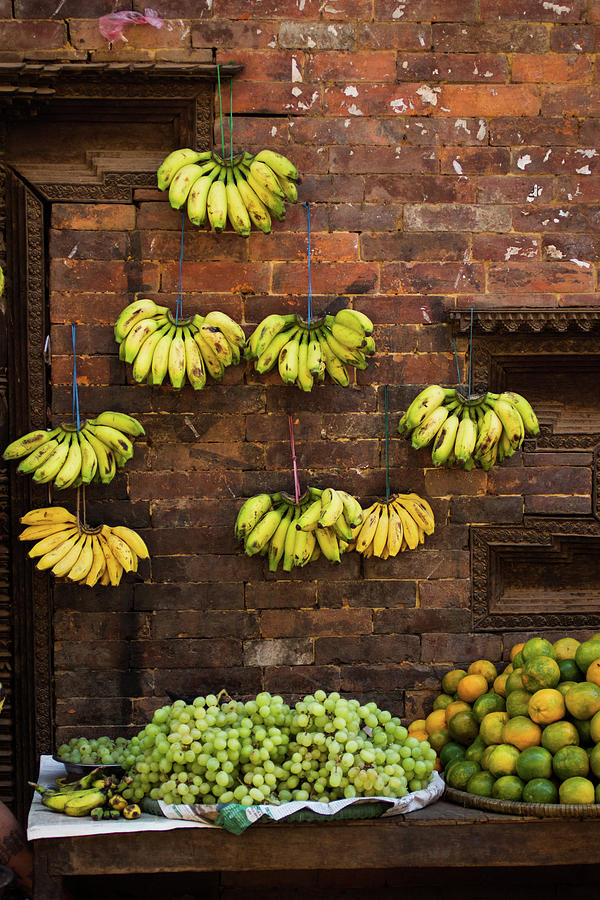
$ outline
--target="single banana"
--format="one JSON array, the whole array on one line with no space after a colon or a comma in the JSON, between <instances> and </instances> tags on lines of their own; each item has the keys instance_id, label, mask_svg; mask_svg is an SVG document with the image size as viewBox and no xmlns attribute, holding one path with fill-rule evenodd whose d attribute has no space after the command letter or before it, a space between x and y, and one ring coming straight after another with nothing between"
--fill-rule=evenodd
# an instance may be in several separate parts
<instances>
[{"instance_id":1,"label":"single banana","mask_svg":"<svg viewBox=\"0 0 600 900\"><path fill-rule=\"evenodd\" d=\"M69 453L72 438L72 434L67 434L66 438L57 446L43 464L37 468L33 474L33 480L37 483L43 484L53 480L61 469L65 462Z\"/></svg>"},{"instance_id":2,"label":"single banana","mask_svg":"<svg viewBox=\"0 0 600 900\"><path fill-rule=\"evenodd\" d=\"M211 185L208 192L207 201L207 210L208 220L212 230L219 233L225 228L227 220L227 195L225 183L225 169L223 169L218 177Z\"/></svg>"},{"instance_id":3,"label":"single banana","mask_svg":"<svg viewBox=\"0 0 600 900\"><path fill-rule=\"evenodd\" d=\"M435 524L433 513L430 505L416 494L397 494L394 499L394 505L403 507L416 523L418 527L422 529L427 536L434 532Z\"/></svg>"},{"instance_id":4,"label":"single banana","mask_svg":"<svg viewBox=\"0 0 600 900\"><path fill-rule=\"evenodd\" d=\"M318 377L324 373L325 369L325 364L322 346L317 334L313 331L308 338L307 363L309 372L314 376Z\"/></svg>"},{"instance_id":5,"label":"single banana","mask_svg":"<svg viewBox=\"0 0 600 900\"><path fill-rule=\"evenodd\" d=\"M423 422L425 419L433 410L442 405L447 396L447 390L438 385L430 385L418 394L406 411L404 427L405 431L411 431Z\"/></svg>"},{"instance_id":6,"label":"single banana","mask_svg":"<svg viewBox=\"0 0 600 900\"><path fill-rule=\"evenodd\" d=\"M256 371L262 374L270 372L278 361L279 355L284 346L296 335L299 330L297 327L290 330L287 329L278 333L271 341L261 355L255 360L254 367Z\"/></svg>"},{"instance_id":7,"label":"single banana","mask_svg":"<svg viewBox=\"0 0 600 900\"><path fill-rule=\"evenodd\" d=\"M113 452L123 457L127 460L133 456L133 445L130 439L120 431L110 426L104 425L93 425L88 422L85 431L86 437L90 434L94 436Z\"/></svg>"},{"instance_id":8,"label":"single banana","mask_svg":"<svg viewBox=\"0 0 600 900\"><path fill-rule=\"evenodd\" d=\"M114 463L114 457L105 443L88 430L87 424L84 431L84 437L89 443L96 456L97 462L96 472L92 478L103 483L109 483L116 472L116 466Z\"/></svg>"},{"instance_id":9,"label":"single banana","mask_svg":"<svg viewBox=\"0 0 600 900\"><path fill-rule=\"evenodd\" d=\"M91 424L98 425L106 425L114 428L132 437L144 436L145 432L143 426L133 417L122 412L104 411L91 420Z\"/></svg>"},{"instance_id":10,"label":"single banana","mask_svg":"<svg viewBox=\"0 0 600 900\"><path fill-rule=\"evenodd\" d=\"M17 467L18 474L30 474L45 462L60 442L67 437L61 430L61 435L46 442L33 451L21 461Z\"/></svg>"},{"instance_id":11,"label":"single banana","mask_svg":"<svg viewBox=\"0 0 600 900\"><path fill-rule=\"evenodd\" d=\"M123 568L125 572L130 572L135 570L134 556L128 544L114 533L108 526L104 526L101 533L106 540L109 547L117 561Z\"/></svg>"},{"instance_id":12,"label":"single banana","mask_svg":"<svg viewBox=\"0 0 600 900\"><path fill-rule=\"evenodd\" d=\"M478 431L476 424L467 412L464 411L457 431L454 450L456 461L463 464L470 459L474 451L477 439Z\"/></svg>"},{"instance_id":13,"label":"single banana","mask_svg":"<svg viewBox=\"0 0 600 900\"><path fill-rule=\"evenodd\" d=\"M204 388L207 378L205 365L198 345L192 336L189 326L183 329L184 335L185 363L187 376L190 383L194 390L200 390Z\"/></svg>"},{"instance_id":14,"label":"single banana","mask_svg":"<svg viewBox=\"0 0 600 900\"><path fill-rule=\"evenodd\" d=\"M171 181L169 188L169 200L171 207L179 211L186 203L191 189L195 183L201 177L206 174L206 165L205 167L194 164L187 164L180 168ZM213 165L209 163L208 166L211 170Z\"/></svg>"},{"instance_id":15,"label":"single banana","mask_svg":"<svg viewBox=\"0 0 600 900\"><path fill-rule=\"evenodd\" d=\"M129 546L130 550L136 554L139 558L144 559L149 558L149 552L145 543L138 533L126 526L114 526L110 529L114 535L122 540Z\"/></svg>"},{"instance_id":16,"label":"single banana","mask_svg":"<svg viewBox=\"0 0 600 900\"><path fill-rule=\"evenodd\" d=\"M309 346L308 335L305 331L303 335L298 348L298 371L296 383L303 391L308 392L312 390L314 378L308 367L308 348Z\"/></svg>"},{"instance_id":17,"label":"single banana","mask_svg":"<svg viewBox=\"0 0 600 900\"><path fill-rule=\"evenodd\" d=\"M98 538L105 558L106 566L106 583L117 587L121 580L124 569L114 555L104 535L100 531ZM105 581L104 575L102 576L101 583Z\"/></svg>"},{"instance_id":18,"label":"single banana","mask_svg":"<svg viewBox=\"0 0 600 900\"><path fill-rule=\"evenodd\" d=\"M254 162L259 163L261 162L265 164L274 172L277 177L282 176L285 178L296 182L300 180L298 171L291 161L281 154L274 151L265 149L256 154L254 158Z\"/></svg>"},{"instance_id":19,"label":"single banana","mask_svg":"<svg viewBox=\"0 0 600 900\"><path fill-rule=\"evenodd\" d=\"M66 575L67 579L73 582L77 582L85 580L91 568L94 557L93 551L92 538L90 534L86 534L84 542L80 553L76 562Z\"/></svg>"},{"instance_id":20,"label":"single banana","mask_svg":"<svg viewBox=\"0 0 600 900\"><path fill-rule=\"evenodd\" d=\"M339 538L349 543L353 538L353 530L346 520L344 515L340 515L335 521L331 527Z\"/></svg>"},{"instance_id":21,"label":"single banana","mask_svg":"<svg viewBox=\"0 0 600 900\"><path fill-rule=\"evenodd\" d=\"M360 553L364 553L367 548L371 546L379 520L381 512L381 504L377 503L368 514L365 514L365 518L355 538L355 549Z\"/></svg>"},{"instance_id":22,"label":"single banana","mask_svg":"<svg viewBox=\"0 0 600 900\"><path fill-rule=\"evenodd\" d=\"M521 395L512 391L505 391L499 395L497 399L506 401L516 408L520 415L523 421L525 430L529 435L536 436L539 432L539 423L536 415L530 403Z\"/></svg>"},{"instance_id":23,"label":"single banana","mask_svg":"<svg viewBox=\"0 0 600 900\"><path fill-rule=\"evenodd\" d=\"M460 422L459 418L455 413L446 418L438 432L432 450L432 460L435 466L440 466L445 464L453 451L455 443L456 435Z\"/></svg>"},{"instance_id":24,"label":"single banana","mask_svg":"<svg viewBox=\"0 0 600 900\"><path fill-rule=\"evenodd\" d=\"M40 539L32 546L28 552L29 558L41 557L60 546L68 538L73 536L78 530L76 526L72 525L58 531L55 531Z\"/></svg>"},{"instance_id":25,"label":"single banana","mask_svg":"<svg viewBox=\"0 0 600 900\"><path fill-rule=\"evenodd\" d=\"M294 515L288 527L285 537L282 567L284 571L289 572L294 568L294 552L297 532L296 525L296 521L300 511L296 508L294 510Z\"/></svg>"},{"instance_id":26,"label":"single banana","mask_svg":"<svg viewBox=\"0 0 600 900\"><path fill-rule=\"evenodd\" d=\"M120 348L120 356L122 348L122 361L129 363L133 363L139 352L144 341L159 329L168 321L166 316L155 316L157 317L146 318L137 322L127 335Z\"/></svg>"},{"instance_id":27,"label":"single banana","mask_svg":"<svg viewBox=\"0 0 600 900\"><path fill-rule=\"evenodd\" d=\"M243 540L254 528L261 518L267 514L273 506L270 494L262 493L249 498L244 503L238 513L235 524L234 532L237 540Z\"/></svg>"},{"instance_id":28,"label":"single banana","mask_svg":"<svg viewBox=\"0 0 600 900\"><path fill-rule=\"evenodd\" d=\"M72 527L72 523L66 522L58 523L36 524L25 527L19 536L19 541L34 540L39 540L54 534L63 532Z\"/></svg>"},{"instance_id":29,"label":"single banana","mask_svg":"<svg viewBox=\"0 0 600 900\"><path fill-rule=\"evenodd\" d=\"M365 343L365 336L363 332L359 332L352 328L341 324L335 319L330 327L331 334L340 344L347 348L354 350L361 349Z\"/></svg>"},{"instance_id":30,"label":"single banana","mask_svg":"<svg viewBox=\"0 0 600 900\"><path fill-rule=\"evenodd\" d=\"M334 383L344 387L349 386L349 375L345 365L335 354L331 349L324 334L319 336L326 372Z\"/></svg>"},{"instance_id":31,"label":"single banana","mask_svg":"<svg viewBox=\"0 0 600 900\"><path fill-rule=\"evenodd\" d=\"M309 551L309 536L313 536L311 532L307 532L300 530L296 530L296 534L294 543L293 558L293 564L297 567L302 567L309 560L313 548L312 544Z\"/></svg>"},{"instance_id":32,"label":"single banana","mask_svg":"<svg viewBox=\"0 0 600 900\"><path fill-rule=\"evenodd\" d=\"M27 525L45 525L69 523L76 523L76 519L66 508L59 506L54 506L50 507L38 508L30 510L20 518L20 523Z\"/></svg>"},{"instance_id":33,"label":"single banana","mask_svg":"<svg viewBox=\"0 0 600 900\"><path fill-rule=\"evenodd\" d=\"M388 533L387 546L388 556L395 557L401 549L402 545L404 531L402 521L393 503L390 503L388 510L389 517L388 526Z\"/></svg>"},{"instance_id":34,"label":"single banana","mask_svg":"<svg viewBox=\"0 0 600 900\"><path fill-rule=\"evenodd\" d=\"M272 225L270 213L267 207L250 186L239 169L234 168L234 175L241 198L246 208L251 221L258 229L264 233L270 233Z\"/></svg>"},{"instance_id":35,"label":"single banana","mask_svg":"<svg viewBox=\"0 0 600 900\"><path fill-rule=\"evenodd\" d=\"M224 335L229 343L241 349L245 347L246 339L245 334L241 326L226 314L220 311L211 311L205 316L203 324L206 326L213 326L218 328Z\"/></svg>"},{"instance_id":36,"label":"single banana","mask_svg":"<svg viewBox=\"0 0 600 900\"><path fill-rule=\"evenodd\" d=\"M106 561L99 539L98 534L91 534L91 542L93 558L90 568L85 580L86 586L93 587L99 581L106 568Z\"/></svg>"},{"instance_id":37,"label":"single banana","mask_svg":"<svg viewBox=\"0 0 600 900\"><path fill-rule=\"evenodd\" d=\"M228 166L225 186L227 206L227 216L232 227L240 236L249 237L251 230L251 221L246 207L235 181L232 170Z\"/></svg>"},{"instance_id":38,"label":"single banana","mask_svg":"<svg viewBox=\"0 0 600 900\"><path fill-rule=\"evenodd\" d=\"M321 513L319 519L319 526L326 528L332 526L337 519L343 514L344 506L342 497L334 488L327 488L323 493L321 500Z\"/></svg>"},{"instance_id":39,"label":"single banana","mask_svg":"<svg viewBox=\"0 0 600 900\"><path fill-rule=\"evenodd\" d=\"M281 332L285 330L290 326L295 323L295 318L294 314L286 315L273 314L268 316L257 326L248 339L248 349L250 357L258 358L263 354L273 339Z\"/></svg>"},{"instance_id":40,"label":"single banana","mask_svg":"<svg viewBox=\"0 0 600 900\"><path fill-rule=\"evenodd\" d=\"M314 533L322 554L329 561L335 563L340 563L340 545L336 534L333 528L327 528L317 527Z\"/></svg>"},{"instance_id":41,"label":"single banana","mask_svg":"<svg viewBox=\"0 0 600 900\"><path fill-rule=\"evenodd\" d=\"M217 165L212 171L195 181L189 193L187 203L187 213L190 220L194 225L201 226L207 222L207 200L209 191L211 186L219 174L220 169Z\"/></svg>"},{"instance_id":42,"label":"single banana","mask_svg":"<svg viewBox=\"0 0 600 900\"><path fill-rule=\"evenodd\" d=\"M183 328L180 326L177 327L169 348L168 369L169 378L172 386L175 390L180 390L183 386L185 382L186 372L186 358L185 341L183 335Z\"/></svg>"},{"instance_id":43,"label":"single banana","mask_svg":"<svg viewBox=\"0 0 600 900\"><path fill-rule=\"evenodd\" d=\"M9 444L5 449L2 455L4 460L12 460L30 455L34 452L46 445L50 441L56 438L61 432L61 428L57 428L50 430L39 430L33 431L23 436Z\"/></svg>"},{"instance_id":44,"label":"single banana","mask_svg":"<svg viewBox=\"0 0 600 900\"><path fill-rule=\"evenodd\" d=\"M284 193L284 197L287 201L293 203L298 201L298 190L294 181L282 175L277 174L278 181Z\"/></svg>"},{"instance_id":45,"label":"single banana","mask_svg":"<svg viewBox=\"0 0 600 900\"><path fill-rule=\"evenodd\" d=\"M193 334L193 338L198 346L203 359L206 370L215 381L222 381L225 367L223 363L216 354L212 345L208 343L205 337L199 329Z\"/></svg>"},{"instance_id":46,"label":"single banana","mask_svg":"<svg viewBox=\"0 0 600 900\"><path fill-rule=\"evenodd\" d=\"M276 572L279 564L283 557L285 548L285 542L287 533L295 514L295 507L290 505L281 520L269 543L268 556L268 567L270 572Z\"/></svg>"},{"instance_id":47,"label":"single banana","mask_svg":"<svg viewBox=\"0 0 600 900\"><path fill-rule=\"evenodd\" d=\"M126 338L130 331L139 321L156 316L161 314L165 314L169 309L165 306L160 306L150 299L143 298L133 302L123 309L118 317L114 327L115 338L119 344Z\"/></svg>"},{"instance_id":48,"label":"single banana","mask_svg":"<svg viewBox=\"0 0 600 900\"><path fill-rule=\"evenodd\" d=\"M499 399L490 401L490 404L501 422L503 427L507 432L512 445L519 449L523 441L525 433L524 423L522 418L518 409L506 400Z\"/></svg>"},{"instance_id":49,"label":"single banana","mask_svg":"<svg viewBox=\"0 0 600 900\"><path fill-rule=\"evenodd\" d=\"M413 518L403 505L397 501L392 502L402 522L403 530L403 538L406 542L410 550L416 549L419 545L419 533L417 524Z\"/></svg>"},{"instance_id":50,"label":"single banana","mask_svg":"<svg viewBox=\"0 0 600 900\"><path fill-rule=\"evenodd\" d=\"M439 406L426 416L423 422L413 430L411 438L411 443L414 449L421 449L427 446L436 436L438 432L449 415L448 410L445 406Z\"/></svg>"},{"instance_id":51,"label":"single banana","mask_svg":"<svg viewBox=\"0 0 600 900\"><path fill-rule=\"evenodd\" d=\"M160 338L155 347L152 358L151 369L152 386L161 386L168 371L168 363L170 346L176 331L176 326L172 325Z\"/></svg>"},{"instance_id":52,"label":"single banana","mask_svg":"<svg viewBox=\"0 0 600 900\"><path fill-rule=\"evenodd\" d=\"M279 355L278 362L279 372L284 383L291 384L295 383L298 376L299 360L300 338L299 331L294 337L285 344Z\"/></svg>"},{"instance_id":53,"label":"single banana","mask_svg":"<svg viewBox=\"0 0 600 900\"><path fill-rule=\"evenodd\" d=\"M170 184L174 176L182 167L186 165L203 161L211 158L211 151L198 152L188 148L183 148L171 152L162 162L157 171L157 182L159 191L165 190Z\"/></svg>"},{"instance_id":54,"label":"single banana","mask_svg":"<svg viewBox=\"0 0 600 900\"><path fill-rule=\"evenodd\" d=\"M321 499L313 500L304 510L297 520L296 525L297 529L304 530L314 530L317 526L321 513Z\"/></svg>"},{"instance_id":55,"label":"single banana","mask_svg":"<svg viewBox=\"0 0 600 900\"><path fill-rule=\"evenodd\" d=\"M373 536L373 554L378 557L381 557L387 545L388 537L388 528L389 520L388 505L382 503L379 518L375 532Z\"/></svg>"},{"instance_id":56,"label":"single banana","mask_svg":"<svg viewBox=\"0 0 600 900\"><path fill-rule=\"evenodd\" d=\"M285 508L281 506L282 507L270 509L258 522L245 539L245 551L247 555L251 556L260 552L268 543L274 534L285 512Z\"/></svg>"},{"instance_id":57,"label":"single banana","mask_svg":"<svg viewBox=\"0 0 600 900\"><path fill-rule=\"evenodd\" d=\"M334 317L335 322L340 325L356 331L364 337L370 336L374 330L373 322L364 314L357 310L349 308L342 308Z\"/></svg>"},{"instance_id":58,"label":"single banana","mask_svg":"<svg viewBox=\"0 0 600 900\"><path fill-rule=\"evenodd\" d=\"M64 489L70 486L76 479L80 475L82 462L82 455L78 433L74 433L71 438L68 454L64 463L57 474L54 480L54 484L57 489Z\"/></svg>"},{"instance_id":59,"label":"single banana","mask_svg":"<svg viewBox=\"0 0 600 900\"><path fill-rule=\"evenodd\" d=\"M496 413L493 408L488 408L479 424L478 436L473 456L477 459L489 453L491 447L497 444L501 436L503 428L502 422ZM510 441L510 434L507 432Z\"/></svg>"},{"instance_id":60,"label":"single banana","mask_svg":"<svg viewBox=\"0 0 600 900\"><path fill-rule=\"evenodd\" d=\"M226 338L217 326L207 325L206 320L200 328L200 332L205 341L210 345L213 351L224 367L231 365L233 361L232 348Z\"/></svg>"},{"instance_id":61,"label":"single banana","mask_svg":"<svg viewBox=\"0 0 600 900\"><path fill-rule=\"evenodd\" d=\"M337 489L337 492L342 499L344 510L344 516L351 528L354 528L363 522L363 511L359 501L346 491Z\"/></svg>"}]
</instances>

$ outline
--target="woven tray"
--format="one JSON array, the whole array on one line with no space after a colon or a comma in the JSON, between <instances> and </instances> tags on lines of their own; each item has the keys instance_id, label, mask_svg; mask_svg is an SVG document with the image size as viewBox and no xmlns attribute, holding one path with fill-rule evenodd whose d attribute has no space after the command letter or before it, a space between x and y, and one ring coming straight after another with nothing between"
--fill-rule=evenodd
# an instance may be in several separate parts
<instances>
[{"instance_id":1,"label":"woven tray","mask_svg":"<svg viewBox=\"0 0 600 900\"><path fill-rule=\"evenodd\" d=\"M530 803L518 801L510 801L479 796L447 786L442 799L467 807L495 813L544 818L548 817L565 818L600 817L600 804L556 804Z\"/></svg>"}]
</instances>

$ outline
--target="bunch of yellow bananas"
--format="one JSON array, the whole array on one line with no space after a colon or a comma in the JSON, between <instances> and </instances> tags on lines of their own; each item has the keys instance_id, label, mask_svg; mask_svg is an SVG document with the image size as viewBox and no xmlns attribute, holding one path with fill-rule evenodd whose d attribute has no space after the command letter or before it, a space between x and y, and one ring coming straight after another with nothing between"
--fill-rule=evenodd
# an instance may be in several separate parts
<instances>
[{"instance_id":1,"label":"bunch of yellow bananas","mask_svg":"<svg viewBox=\"0 0 600 900\"><path fill-rule=\"evenodd\" d=\"M98 767L74 782L58 780L53 788L32 782L28 782L41 796L41 803L50 810L74 817L83 817L89 815L97 821L104 819L117 819L123 817L129 819L139 818L141 812L138 804L130 804L121 796L120 791L125 789L132 780L128 775L120 779L113 774L104 776L102 767Z\"/></svg>"},{"instance_id":2,"label":"bunch of yellow bananas","mask_svg":"<svg viewBox=\"0 0 600 900\"><path fill-rule=\"evenodd\" d=\"M261 322L248 339L245 357L255 360L255 370L262 374L270 371L277 363L281 378L287 384L295 384L305 391L310 391L316 381L324 382L326 372L334 383L343 386L349 386L348 365L363 370L367 365L367 356L375 354L375 343L372 337L373 324L367 316L357 310L345 308L335 314L314 320L309 324L296 315L270 315Z\"/></svg>"},{"instance_id":3,"label":"bunch of yellow bananas","mask_svg":"<svg viewBox=\"0 0 600 900\"><path fill-rule=\"evenodd\" d=\"M144 382L151 386L160 386L168 375L172 388L181 389L187 380L196 391L205 387L208 372L215 381L221 381L226 367L240 362L242 349L246 341L243 329L227 315L219 311L211 311L205 316L196 315L176 321L167 307L160 306L149 299L140 299L128 305L120 314L114 327L115 338L119 345L119 359L133 364L132 374L135 381Z\"/></svg>"},{"instance_id":4,"label":"bunch of yellow bananas","mask_svg":"<svg viewBox=\"0 0 600 900\"><path fill-rule=\"evenodd\" d=\"M413 550L423 543L425 536L433 533L435 525L433 513L429 504L415 493L409 494L397 494L391 497L389 503L377 501L364 511L363 522L354 529L350 547L368 558L374 556L386 559L406 550Z\"/></svg>"},{"instance_id":5,"label":"bunch of yellow bananas","mask_svg":"<svg viewBox=\"0 0 600 900\"><path fill-rule=\"evenodd\" d=\"M137 572L139 558L149 558L148 550L142 538L133 530L125 526L102 526L95 528L83 525L66 508L54 506L30 510L19 520L26 526L18 538L22 541L36 541L27 554L32 558L38 557L37 568L41 571L51 571L56 576L81 585L94 586L97 582L104 586L118 586L124 572Z\"/></svg>"},{"instance_id":6,"label":"bunch of yellow bananas","mask_svg":"<svg viewBox=\"0 0 600 900\"><path fill-rule=\"evenodd\" d=\"M123 466L134 455L131 438L145 434L143 426L134 418L122 412L105 411L93 419L84 420L78 430L75 424L63 424L51 430L36 430L25 435L8 445L2 454L5 460L22 459L16 470L21 474L30 474L37 483L52 483L55 488L64 489L94 482L109 483L114 477L118 468Z\"/></svg>"},{"instance_id":7,"label":"bunch of yellow bananas","mask_svg":"<svg viewBox=\"0 0 600 900\"><path fill-rule=\"evenodd\" d=\"M485 470L513 455L521 447L526 433L535 437L539 432L539 422L529 402L517 392L505 391L499 394L487 393L468 399L453 388L444 388L438 385L430 385L418 394L399 421L398 432L411 437L412 447L420 449L433 442L432 459L435 466L458 464L468 470L478 464Z\"/></svg>"},{"instance_id":8,"label":"bunch of yellow bananas","mask_svg":"<svg viewBox=\"0 0 600 900\"><path fill-rule=\"evenodd\" d=\"M185 147L169 154L158 169L157 178L159 190L169 189L169 200L173 208L180 209L187 204L187 214L191 222L198 226L208 225L212 231L219 233L225 228L228 220L234 231L245 237L250 235L252 224L266 234L271 231L272 216L281 222L285 216L285 201L295 202L298 197L296 185L300 180L296 167L283 155L271 150L262 150L254 156L245 152L228 161L211 151L198 152Z\"/></svg>"},{"instance_id":9,"label":"bunch of yellow bananas","mask_svg":"<svg viewBox=\"0 0 600 900\"><path fill-rule=\"evenodd\" d=\"M289 572L295 567L301 567L319 558L321 554L331 562L340 562L340 555L347 549L352 538L352 529L362 521L362 509L357 500L345 491L328 488L324 490L309 488L296 504L294 498L282 493L260 494L246 500L238 514L235 525L235 537L244 543L246 553L251 556L257 554L268 557L269 570L275 573L281 560L283 570Z\"/></svg>"}]
</instances>

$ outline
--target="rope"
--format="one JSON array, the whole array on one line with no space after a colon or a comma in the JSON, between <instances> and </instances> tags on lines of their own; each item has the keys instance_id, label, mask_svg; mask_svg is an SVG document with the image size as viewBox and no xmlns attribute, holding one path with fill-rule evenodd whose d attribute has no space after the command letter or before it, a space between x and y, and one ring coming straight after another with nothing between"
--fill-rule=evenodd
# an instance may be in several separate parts
<instances>
[{"instance_id":1,"label":"rope","mask_svg":"<svg viewBox=\"0 0 600 900\"><path fill-rule=\"evenodd\" d=\"M73 323L71 327L72 333L73 367L72 388L73 408L72 417L75 422L76 420L77 432L79 434L80 426L80 412L78 391L76 361L76 327Z\"/></svg>"},{"instance_id":2,"label":"rope","mask_svg":"<svg viewBox=\"0 0 600 900\"><path fill-rule=\"evenodd\" d=\"M183 288L182 279L183 269L184 247L185 210L185 206L182 210L181 238L180 247L178 283L178 289L176 303L175 324L177 325L179 318L182 317L183 311Z\"/></svg>"},{"instance_id":3,"label":"rope","mask_svg":"<svg viewBox=\"0 0 600 900\"><path fill-rule=\"evenodd\" d=\"M230 117L229 115L230 123L230 158L231 164L233 167L233 78L230 78Z\"/></svg>"},{"instance_id":4,"label":"rope","mask_svg":"<svg viewBox=\"0 0 600 900\"><path fill-rule=\"evenodd\" d=\"M312 294L311 271L311 240L310 217L310 207L308 201L302 203L302 206L306 209L307 219L308 252L308 284L307 307L308 334L310 338L310 329L312 317Z\"/></svg>"},{"instance_id":5,"label":"rope","mask_svg":"<svg viewBox=\"0 0 600 900\"><path fill-rule=\"evenodd\" d=\"M471 400L471 378L472 356L473 330L473 307L471 307L470 314L471 312L470 325L469 350L469 363L468 386L468 399Z\"/></svg>"},{"instance_id":6,"label":"rope","mask_svg":"<svg viewBox=\"0 0 600 900\"><path fill-rule=\"evenodd\" d=\"M218 88L219 104L220 126L221 132L222 154L223 160L225 157L225 148L224 131L223 120L222 97L221 84L220 71L220 67L218 63L216 67L217 69Z\"/></svg>"},{"instance_id":7,"label":"rope","mask_svg":"<svg viewBox=\"0 0 600 900\"><path fill-rule=\"evenodd\" d=\"M293 471L295 502L297 506L299 504L300 494L300 488L297 467L297 460L295 448L293 429L293 422L292 415L288 415L290 436L291 454Z\"/></svg>"},{"instance_id":8,"label":"rope","mask_svg":"<svg viewBox=\"0 0 600 900\"><path fill-rule=\"evenodd\" d=\"M385 408L385 459L386 481L386 504L389 505L390 493L389 458L389 413L388 390L388 385L386 385L384 390Z\"/></svg>"}]
</instances>

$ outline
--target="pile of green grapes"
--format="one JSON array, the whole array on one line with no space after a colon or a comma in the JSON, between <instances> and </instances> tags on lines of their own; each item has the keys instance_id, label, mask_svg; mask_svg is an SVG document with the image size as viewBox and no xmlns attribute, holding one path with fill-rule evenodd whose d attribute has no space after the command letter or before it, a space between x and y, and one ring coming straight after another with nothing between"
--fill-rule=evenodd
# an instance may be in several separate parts
<instances>
[{"instance_id":1,"label":"pile of green grapes","mask_svg":"<svg viewBox=\"0 0 600 900\"><path fill-rule=\"evenodd\" d=\"M108 737L101 737L97 739L89 739L84 737L72 738L72 739L58 748L57 755L62 761L87 765L123 765L123 756L129 745L128 738L119 737L114 741Z\"/></svg>"},{"instance_id":2,"label":"pile of green grapes","mask_svg":"<svg viewBox=\"0 0 600 900\"><path fill-rule=\"evenodd\" d=\"M337 693L318 690L290 707L279 696L264 692L245 702L209 695L197 698L189 705L180 699L155 711L152 721L130 741L120 760L134 781L122 792L127 801L137 802L147 797L167 803L204 804L236 802L243 805L278 804L296 800L332 801L338 799L375 795L396 798L426 787L432 776L436 754L427 742L410 736L400 720L371 702L363 706L357 699L344 699Z\"/></svg>"}]
</instances>

